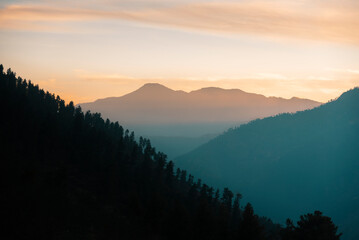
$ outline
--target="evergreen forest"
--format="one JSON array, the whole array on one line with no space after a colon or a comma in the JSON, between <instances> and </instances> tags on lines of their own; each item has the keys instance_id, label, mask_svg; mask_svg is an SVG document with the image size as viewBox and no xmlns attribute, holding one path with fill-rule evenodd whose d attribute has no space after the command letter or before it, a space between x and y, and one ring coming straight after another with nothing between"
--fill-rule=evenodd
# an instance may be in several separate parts
<instances>
[{"instance_id":1,"label":"evergreen forest","mask_svg":"<svg viewBox=\"0 0 359 240\"><path fill-rule=\"evenodd\" d=\"M0 138L2 170L1 178L2 188L2 197L3 235L4 239L178 239L218 239L225 240L240 239L244 240L299 239L322 239L329 240L340 239L341 234L330 218L317 211L301 216L296 224L288 218L286 226L282 226L265 217L259 216L255 213L251 204L241 205L241 194L232 192L229 188L216 189L196 178L183 169L176 168L173 162L168 160L165 153L156 151L149 139L135 137L134 133L121 127L119 123L103 119L99 113L84 112L71 102L67 104L60 97L46 91L29 81L17 76L10 68L6 72L0 64L0 106L3 114L0 120Z\"/></svg>"}]
</instances>

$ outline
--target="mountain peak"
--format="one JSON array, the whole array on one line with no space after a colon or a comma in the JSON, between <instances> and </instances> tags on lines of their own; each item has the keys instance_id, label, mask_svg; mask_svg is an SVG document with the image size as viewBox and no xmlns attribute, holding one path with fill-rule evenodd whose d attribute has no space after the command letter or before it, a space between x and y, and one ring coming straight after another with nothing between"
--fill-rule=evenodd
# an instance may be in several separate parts
<instances>
[{"instance_id":1,"label":"mountain peak","mask_svg":"<svg viewBox=\"0 0 359 240\"><path fill-rule=\"evenodd\" d=\"M158 83L147 83L132 93L137 93L154 95L168 93L176 92L175 91L165 86ZM132 94L131 92L130 94Z\"/></svg>"},{"instance_id":2,"label":"mountain peak","mask_svg":"<svg viewBox=\"0 0 359 240\"><path fill-rule=\"evenodd\" d=\"M148 83L144 84L141 88L138 89L144 89L155 90L160 89L173 90L171 89L170 89L167 87L158 83Z\"/></svg>"},{"instance_id":3,"label":"mountain peak","mask_svg":"<svg viewBox=\"0 0 359 240\"><path fill-rule=\"evenodd\" d=\"M225 89L218 87L206 87L204 88L200 88L202 89L192 91L192 93L207 93L211 94L227 92L232 91L232 92L234 91L239 92L243 92L242 90L238 89Z\"/></svg>"},{"instance_id":4,"label":"mountain peak","mask_svg":"<svg viewBox=\"0 0 359 240\"><path fill-rule=\"evenodd\" d=\"M217 87L204 87L206 88L202 88L199 90L206 91L219 91L224 90L224 89Z\"/></svg>"}]
</instances>

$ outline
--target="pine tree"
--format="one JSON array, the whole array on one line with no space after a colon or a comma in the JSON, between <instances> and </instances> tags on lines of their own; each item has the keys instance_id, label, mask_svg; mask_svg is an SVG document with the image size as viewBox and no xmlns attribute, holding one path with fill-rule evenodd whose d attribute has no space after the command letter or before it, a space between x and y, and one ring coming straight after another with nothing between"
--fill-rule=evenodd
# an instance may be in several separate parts
<instances>
[{"instance_id":1,"label":"pine tree","mask_svg":"<svg viewBox=\"0 0 359 240\"><path fill-rule=\"evenodd\" d=\"M246 240L259 240L264 239L264 231L263 227L259 224L259 220L257 215L254 214L253 208L251 204L247 203L243 212L243 216L240 225L239 235L239 239Z\"/></svg>"},{"instance_id":2,"label":"pine tree","mask_svg":"<svg viewBox=\"0 0 359 240\"><path fill-rule=\"evenodd\" d=\"M309 213L300 217L300 221L297 222L298 226L295 230L296 239L317 240L339 240L342 233L337 234L338 227L334 225L330 217L323 216L321 211L315 211L314 214Z\"/></svg>"}]
</instances>

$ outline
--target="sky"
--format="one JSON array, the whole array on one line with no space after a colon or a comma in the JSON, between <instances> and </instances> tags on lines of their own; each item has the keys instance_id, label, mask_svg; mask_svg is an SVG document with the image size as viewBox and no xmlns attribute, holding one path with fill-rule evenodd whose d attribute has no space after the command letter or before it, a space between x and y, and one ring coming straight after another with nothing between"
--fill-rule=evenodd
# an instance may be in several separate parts
<instances>
[{"instance_id":1,"label":"sky","mask_svg":"<svg viewBox=\"0 0 359 240\"><path fill-rule=\"evenodd\" d=\"M68 102L81 103L107 97L120 96L135 90L148 82L157 82L175 90L189 91L212 86L229 89L237 88L245 91L286 98L297 97L307 98L323 102L336 98L343 92L359 85L359 0L239 0L235 1L191 0L81 0L74 1L63 0L0 0L0 63L45 89L59 95Z\"/></svg>"}]
</instances>

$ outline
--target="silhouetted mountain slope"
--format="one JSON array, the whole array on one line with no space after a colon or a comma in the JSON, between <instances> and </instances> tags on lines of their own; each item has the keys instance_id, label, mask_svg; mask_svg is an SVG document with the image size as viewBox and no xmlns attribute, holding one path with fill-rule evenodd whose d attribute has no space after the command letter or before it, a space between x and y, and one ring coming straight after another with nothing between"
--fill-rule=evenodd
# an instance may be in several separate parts
<instances>
[{"instance_id":1,"label":"silhouetted mountain slope","mask_svg":"<svg viewBox=\"0 0 359 240\"><path fill-rule=\"evenodd\" d=\"M296 216L304 212L319 208L331 216L339 225L341 230L345 232L344 239L359 239L359 231L357 227L359 219L359 87L342 94L338 99L313 109L292 114L281 114L277 116L254 121L231 130L203 145L191 152L177 159L176 164L189 170L208 182L217 186L228 186L237 191L241 191L247 199L254 203L260 213L283 222L286 216Z\"/></svg>"},{"instance_id":2,"label":"silhouetted mountain slope","mask_svg":"<svg viewBox=\"0 0 359 240\"><path fill-rule=\"evenodd\" d=\"M152 83L147 84L135 91L121 97L114 97L97 100L95 102L78 104L85 110L90 110L93 112L99 112L104 116L113 120L121 121L125 125L140 125L173 124L216 123L226 123L228 128L235 123L239 123L284 112L293 112L310 108L320 105L320 103L311 100L295 98L289 99L270 97L266 97L262 95L249 93L236 89L227 90L219 88L205 88L187 93L183 91L175 91L159 84ZM222 128L218 129L213 129L211 133L216 133L222 131Z\"/></svg>"},{"instance_id":3,"label":"silhouetted mountain slope","mask_svg":"<svg viewBox=\"0 0 359 240\"><path fill-rule=\"evenodd\" d=\"M268 219L255 215L251 204L247 204L245 208L240 207L241 194L234 195L227 187L221 193L198 180L196 183L193 177L183 170L174 171L173 161L167 162L165 154L155 151L149 140L141 138L136 143L134 134L124 130L118 123L103 120L99 114L84 113L71 102L67 106L60 97L44 91L30 82L17 77L10 69L5 74L0 64L0 108L3 115L0 119L1 189L2 236L8 239L175 239L268 239L298 240L302 238L292 238L301 234L312 237L318 235L318 231L309 230L321 228L320 236L330 235L334 239L339 239L335 226L329 217L322 216L320 212L303 216L297 227L290 223L285 229L273 223Z\"/></svg>"},{"instance_id":4,"label":"silhouetted mountain slope","mask_svg":"<svg viewBox=\"0 0 359 240\"><path fill-rule=\"evenodd\" d=\"M247 205L245 215L239 205L240 195L234 195L227 187L222 194L199 180L195 182L193 177L183 170L174 170L174 163L166 161L166 155L155 151L149 140L141 138L136 143L134 134L124 130L118 123L103 120L99 114L83 113L80 108L75 108L72 102L67 105L59 97L44 91L30 82L17 77L10 69L5 74L0 64L0 107L3 117L0 118L1 187L2 236L8 239L174 239L236 239L240 236L255 237L260 235L264 239L276 239L279 235L280 227L265 218L260 218L254 214L251 205ZM248 233L240 228L242 223L257 229L259 231Z\"/></svg>"}]
</instances>

